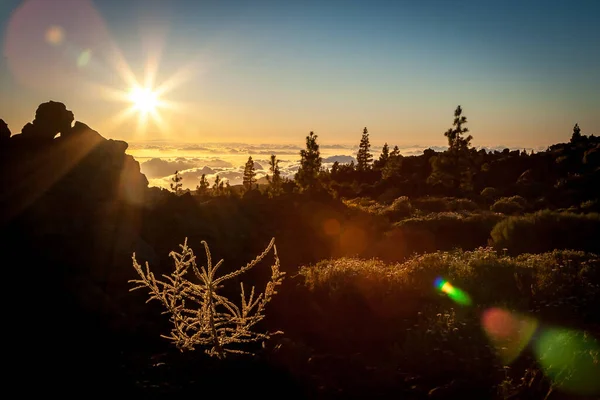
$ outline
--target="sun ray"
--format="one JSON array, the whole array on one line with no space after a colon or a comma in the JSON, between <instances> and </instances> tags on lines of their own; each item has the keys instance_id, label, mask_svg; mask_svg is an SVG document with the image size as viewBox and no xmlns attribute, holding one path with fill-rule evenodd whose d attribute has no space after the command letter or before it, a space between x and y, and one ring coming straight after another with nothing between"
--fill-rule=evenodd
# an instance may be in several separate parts
<instances>
[{"instance_id":1,"label":"sun ray","mask_svg":"<svg viewBox=\"0 0 600 400\"><path fill-rule=\"evenodd\" d=\"M154 123L158 128L161 134L165 134L168 132L167 125L166 121L164 119L161 115L161 114L157 112L154 112L150 114L150 116Z\"/></svg>"},{"instance_id":2,"label":"sun ray","mask_svg":"<svg viewBox=\"0 0 600 400\"><path fill-rule=\"evenodd\" d=\"M110 118L105 122L107 131L113 132L131 119L131 128L137 137L145 133L150 134L149 130L156 129L162 136L173 130L178 121L174 116L183 114L196 112L197 106L167 99L165 97L188 81L202 69L199 57L186 64L164 79L159 79L159 69L163 48L160 37L156 39L156 32L144 36L153 37L145 51L147 57L143 66L143 75L137 78L117 44L112 42L106 54L107 66L113 71L123 84L120 88L98 83L90 83L90 92L97 93L103 98L112 102L127 103L126 108Z\"/></svg>"},{"instance_id":3,"label":"sun ray","mask_svg":"<svg viewBox=\"0 0 600 400\"><path fill-rule=\"evenodd\" d=\"M135 109L132 107L128 107L117 114L109 118L110 119L106 122L106 126L102 129L109 133L109 134L115 132L117 128L123 125L124 122L135 114Z\"/></svg>"},{"instance_id":4,"label":"sun ray","mask_svg":"<svg viewBox=\"0 0 600 400\"><path fill-rule=\"evenodd\" d=\"M178 70L155 89L158 96L161 96L175 89L180 86L184 83L188 81L193 75L197 73L194 69L198 67L195 63L192 63L187 66Z\"/></svg>"}]
</instances>

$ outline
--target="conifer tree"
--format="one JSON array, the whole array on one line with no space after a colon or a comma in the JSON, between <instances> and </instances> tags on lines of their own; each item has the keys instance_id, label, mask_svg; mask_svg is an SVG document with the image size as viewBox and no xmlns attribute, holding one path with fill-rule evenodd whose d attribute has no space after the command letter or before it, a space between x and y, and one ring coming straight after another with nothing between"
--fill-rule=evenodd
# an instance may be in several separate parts
<instances>
[{"instance_id":1,"label":"conifer tree","mask_svg":"<svg viewBox=\"0 0 600 400\"><path fill-rule=\"evenodd\" d=\"M279 164L280 160L277 160L275 155L272 153L269 164L269 169L271 176L267 175L267 180L270 186L270 190L272 194L278 194L281 190L281 186L282 182L280 169L279 168Z\"/></svg>"},{"instance_id":2,"label":"conifer tree","mask_svg":"<svg viewBox=\"0 0 600 400\"><path fill-rule=\"evenodd\" d=\"M301 160L300 161L300 166L295 176L296 181L302 190L310 190L316 187L318 180L318 175L321 169L322 160L320 153L319 146L317 142L318 134L317 136L312 130L306 138L306 149L300 151Z\"/></svg>"},{"instance_id":3,"label":"conifer tree","mask_svg":"<svg viewBox=\"0 0 600 400\"><path fill-rule=\"evenodd\" d=\"M176 170L174 175L172 179L171 178L172 183L170 185L172 191L177 195L181 194L182 190L182 179L183 179L177 170Z\"/></svg>"},{"instance_id":4,"label":"conifer tree","mask_svg":"<svg viewBox=\"0 0 600 400\"><path fill-rule=\"evenodd\" d=\"M225 183L224 192L226 195L230 196L234 194L233 190L230 184L230 183L228 179Z\"/></svg>"},{"instance_id":5,"label":"conifer tree","mask_svg":"<svg viewBox=\"0 0 600 400\"><path fill-rule=\"evenodd\" d=\"M207 194L210 185L207 178L205 174L202 174L199 183L196 188L198 196L199 195L203 195Z\"/></svg>"},{"instance_id":6,"label":"conifer tree","mask_svg":"<svg viewBox=\"0 0 600 400\"><path fill-rule=\"evenodd\" d=\"M399 156L395 157L392 157L384 167L381 172L382 174L382 179L385 180L392 178L401 176L401 172L402 160Z\"/></svg>"},{"instance_id":7,"label":"conifer tree","mask_svg":"<svg viewBox=\"0 0 600 400\"><path fill-rule=\"evenodd\" d=\"M579 128L578 123L576 123L573 129L572 137L571 139L571 143L574 143L580 141L582 137L581 133L581 129Z\"/></svg>"},{"instance_id":8,"label":"conifer tree","mask_svg":"<svg viewBox=\"0 0 600 400\"><path fill-rule=\"evenodd\" d=\"M467 124L467 118L463 115L461 106L459 104L454 113L453 128L448 129L444 134L448 139L449 147L448 152L431 158L432 172L428 180L429 183L435 185L442 185L449 189L468 191L472 190L473 186L473 162L469 150L470 142L472 139L472 135L464 136L470 130L462 125Z\"/></svg>"},{"instance_id":9,"label":"conifer tree","mask_svg":"<svg viewBox=\"0 0 600 400\"><path fill-rule=\"evenodd\" d=\"M399 147L396 145L395 145L391 153L390 152L390 157L399 156L400 154Z\"/></svg>"},{"instance_id":10,"label":"conifer tree","mask_svg":"<svg viewBox=\"0 0 600 400\"><path fill-rule=\"evenodd\" d=\"M462 109L460 105L455 109L454 115L453 128L448 129L444 134L448 139L449 147L449 151L455 153L468 148L472 139L471 135L464 137L464 134L468 133L469 129L462 126L468 122L466 116L462 115Z\"/></svg>"},{"instance_id":11,"label":"conifer tree","mask_svg":"<svg viewBox=\"0 0 600 400\"><path fill-rule=\"evenodd\" d=\"M332 166L331 169L330 174L331 172L332 177L336 175L339 171L340 167L339 161L335 161Z\"/></svg>"},{"instance_id":12,"label":"conifer tree","mask_svg":"<svg viewBox=\"0 0 600 400\"><path fill-rule=\"evenodd\" d=\"M219 194L223 193L224 185L224 183L222 179L221 179L218 174L215 178L215 180L212 188L214 193L218 195Z\"/></svg>"},{"instance_id":13,"label":"conifer tree","mask_svg":"<svg viewBox=\"0 0 600 400\"><path fill-rule=\"evenodd\" d=\"M379 159L374 162L374 168L380 170L384 168L390 156L389 151L389 147L387 143L386 142L382 148L382 151L380 155Z\"/></svg>"},{"instance_id":14,"label":"conifer tree","mask_svg":"<svg viewBox=\"0 0 600 400\"><path fill-rule=\"evenodd\" d=\"M251 155L245 165L243 176L243 185L246 191L250 191L256 183L256 174L254 164Z\"/></svg>"},{"instance_id":15,"label":"conifer tree","mask_svg":"<svg viewBox=\"0 0 600 400\"><path fill-rule=\"evenodd\" d=\"M369 135L366 126L363 131L362 137L360 142L359 149L357 155L357 171L361 172L366 171L371 167L370 163L372 162L372 155L370 152L370 148Z\"/></svg>"}]
</instances>

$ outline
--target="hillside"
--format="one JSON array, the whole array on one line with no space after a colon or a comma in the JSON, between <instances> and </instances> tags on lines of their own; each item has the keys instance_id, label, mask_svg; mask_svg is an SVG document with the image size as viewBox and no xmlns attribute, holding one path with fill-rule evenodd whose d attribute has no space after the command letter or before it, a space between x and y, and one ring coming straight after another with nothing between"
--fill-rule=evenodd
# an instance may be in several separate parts
<instances>
[{"instance_id":1,"label":"hillside","mask_svg":"<svg viewBox=\"0 0 600 400\"><path fill-rule=\"evenodd\" d=\"M314 168L306 162L295 180L260 182L258 188L211 186L205 190L185 193L150 187L137 162L126 153L127 142L106 139L75 118L60 102L41 104L39 116L18 135L0 135L0 161L2 168L1 225L7 283L25 290L4 290L7 328L17 331L20 345L8 349L9 382L27 391L30 382L46 386L48 393L128 394L152 398L192 394L312 398L365 398L592 399L599 394L600 285L600 202L600 138L582 135L538 153L474 150L468 146L442 152L427 150L420 156L383 155L363 165L337 163L329 170ZM186 238L201 263L205 263L201 240L207 241L214 261L224 259L223 274L248 263L264 250L274 236L285 279L256 328L284 331L261 345L248 344L255 356L233 355L221 361L198 350L181 352L162 337L172 326L157 302L147 303L143 291L129 292L137 273L132 266L132 254L142 264L147 261L156 276L173 272L172 251L178 251ZM262 288L269 277L272 254L263 262L246 273L243 282ZM307 136L307 151L318 151L315 135ZM237 281L222 293L239 297Z\"/></svg>"}]
</instances>

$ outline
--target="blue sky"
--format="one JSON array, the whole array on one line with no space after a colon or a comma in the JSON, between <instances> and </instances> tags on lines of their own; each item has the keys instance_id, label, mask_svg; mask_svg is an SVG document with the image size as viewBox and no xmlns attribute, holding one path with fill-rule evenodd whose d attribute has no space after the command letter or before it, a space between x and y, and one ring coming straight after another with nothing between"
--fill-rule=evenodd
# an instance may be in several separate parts
<instances>
[{"instance_id":1,"label":"blue sky","mask_svg":"<svg viewBox=\"0 0 600 400\"><path fill-rule=\"evenodd\" d=\"M541 146L567 140L576 121L586 135L600 133L600 1L486 1L433 1L214 1L158 0L128 1L96 0L83 7L87 0L4 0L0 5L0 21L4 56L0 62L0 115L16 133L32 116L38 103L51 99L65 102L77 117L108 137L130 140L225 141L302 143L308 131L314 130L324 144L359 142L363 126L368 126L373 143L444 145L443 132L450 126L454 109L460 103L468 118L475 145ZM134 75L141 81L149 56L162 49L156 80L157 84L184 70L186 79L163 96L178 105L176 110L158 109L163 122L138 128L135 114L117 124L107 122L130 105L110 100L85 85L94 83L122 91L130 89L105 54L109 45L118 47ZM47 28L61 26L65 38L53 46L43 39ZM24 20L34 20L43 30L37 36L24 28ZM91 56L85 66L75 67L84 50ZM51 4L62 12L34 12Z\"/></svg>"}]
</instances>

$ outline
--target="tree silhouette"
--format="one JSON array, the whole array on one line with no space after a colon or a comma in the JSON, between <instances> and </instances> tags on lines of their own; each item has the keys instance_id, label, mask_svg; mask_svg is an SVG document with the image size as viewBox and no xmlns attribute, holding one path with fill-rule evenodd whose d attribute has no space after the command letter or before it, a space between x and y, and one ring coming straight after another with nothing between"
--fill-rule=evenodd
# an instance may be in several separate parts
<instances>
[{"instance_id":1,"label":"tree silhouette","mask_svg":"<svg viewBox=\"0 0 600 400\"><path fill-rule=\"evenodd\" d=\"M300 166L295 176L296 181L302 190L310 190L316 187L318 180L318 175L321 168L322 160L320 153L319 146L317 142L318 134L317 136L312 130L306 138L306 149L300 151L301 160L300 161Z\"/></svg>"},{"instance_id":2,"label":"tree silhouette","mask_svg":"<svg viewBox=\"0 0 600 400\"><path fill-rule=\"evenodd\" d=\"M462 109L459 104L454 113L453 128L448 129L444 134L448 139L449 148L447 152L433 157L430 160L432 171L428 179L428 183L437 186L441 185L447 189L471 191L473 188L473 182L474 168L469 149L470 143L473 137L469 135L465 137L464 135L469 132L468 128L463 126L468 122L466 116L462 115Z\"/></svg>"},{"instance_id":3,"label":"tree silhouette","mask_svg":"<svg viewBox=\"0 0 600 400\"><path fill-rule=\"evenodd\" d=\"M171 178L172 183L170 185L172 191L177 195L181 194L182 190L182 184L181 182L183 178L181 176L177 170L176 170L174 175L172 179Z\"/></svg>"},{"instance_id":4,"label":"tree silhouette","mask_svg":"<svg viewBox=\"0 0 600 400\"><path fill-rule=\"evenodd\" d=\"M220 175L216 175L214 183L212 188L214 193L218 195L218 194L222 194L224 190L224 184L223 180L218 176Z\"/></svg>"},{"instance_id":5,"label":"tree silhouette","mask_svg":"<svg viewBox=\"0 0 600 400\"><path fill-rule=\"evenodd\" d=\"M386 180L392 178L401 176L401 173L403 158L398 152L392 152L382 169L382 179Z\"/></svg>"},{"instance_id":6,"label":"tree silhouette","mask_svg":"<svg viewBox=\"0 0 600 400\"><path fill-rule=\"evenodd\" d=\"M207 179L205 174L202 174L199 183L196 188L199 195L203 195L207 194L210 185Z\"/></svg>"},{"instance_id":7,"label":"tree silhouette","mask_svg":"<svg viewBox=\"0 0 600 400\"><path fill-rule=\"evenodd\" d=\"M464 137L464 134L468 133L469 129L462 126L468 122L466 116L462 115L462 109L460 105L455 109L454 116L453 128L447 130L444 135L448 138L449 148L450 152L457 152L468 148L472 139L471 135Z\"/></svg>"},{"instance_id":8,"label":"tree silhouette","mask_svg":"<svg viewBox=\"0 0 600 400\"><path fill-rule=\"evenodd\" d=\"M387 143L386 142L382 148L382 151L380 155L378 160L374 161L374 169L378 170L382 170L385 166L388 160L390 155L389 152L389 147Z\"/></svg>"},{"instance_id":9,"label":"tree silhouette","mask_svg":"<svg viewBox=\"0 0 600 400\"><path fill-rule=\"evenodd\" d=\"M581 130L578 125L578 123L576 123L573 129L573 131L571 139L571 143L574 143L580 141L582 138Z\"/></svg>"},{"instance_id":10,"label":"tree silhouette","mask_svg":"<svg viewBox=\"0 0 600 400\"><path fill-rule=\"evenodd\" d=\"M246 191L250 191L253 187L256 182L256 174L254 164L251 155L245 165L243 176L243 185Z\"/></svg>"},{"instance_id":11,"label":"tree silhouette","mask_svg":"<svg viewBox=\"0 0 600 400\"><path fill-rule=\"evenodd\" d=\"M370 148L369 135L366 126L363 131L362 137L360 142L359 149L357 155L357 171L362 172L366 171L370 169L370 164L372 161L373 157L370 152Z\"/></svg>"},{"instance_id":12,"label":"tree silhouette","mask_svg":"<svg viewBox=\"0 0 600 400\"><path fill-rule=\"evenodd\" d=\"M281 177L281 173L279 168L279 164L280 160L277 160L275 155L272 153L269 164L269 169L271 176L267 175L267 181L269 182L270 190L273 195L280 194L282 181Z\"/></svg>"}]
</instances>

